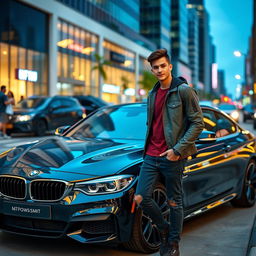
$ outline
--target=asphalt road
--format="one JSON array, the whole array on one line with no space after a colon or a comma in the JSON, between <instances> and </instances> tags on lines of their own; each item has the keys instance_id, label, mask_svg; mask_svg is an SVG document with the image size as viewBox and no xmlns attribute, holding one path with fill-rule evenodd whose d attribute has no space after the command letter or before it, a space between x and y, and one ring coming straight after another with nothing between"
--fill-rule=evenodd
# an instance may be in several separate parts
<instances>
[{"instance_id":1,"label":"asphalt road","mask_svg":"<svg viewBox=\"0 0 256 256\"><path fill-rule=\"evenodd\" d=\"M183 232L181 244L181 256L245 256L251 229L253 224L253 220L256 212L256 205L251 208L234 208L228 203L212 210L202 215L185 222ZM0 256L30 256L34 255L41 256L92 256L135 256L143 254L126 251L122 248L118 247L114 247L94 245L84 245L68 239L53 240L25 237L0 232ZM39 138L25 137L18 137L8 140L0 140L0 152L21 143L28 141L36 140ZM252 123L241 124L245 128L253 132ZM159 255L157 252L151 255Z\"/></svg>"}]
</instances>

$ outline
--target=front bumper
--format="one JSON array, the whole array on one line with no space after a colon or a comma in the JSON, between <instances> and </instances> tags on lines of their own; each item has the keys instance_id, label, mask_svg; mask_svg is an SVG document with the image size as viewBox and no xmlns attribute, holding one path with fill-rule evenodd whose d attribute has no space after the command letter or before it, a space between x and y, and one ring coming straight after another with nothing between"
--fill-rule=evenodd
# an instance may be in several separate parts
<instances>
[{"instance_id":1,"label":"front bumper","mask_svg":"<svg viewBox=\"0 0 256 256\"><path fill-rule=\"evenodd\" d=\"M122 192L107 196L106 200L102 200L93 202L86 202L89 197L79 192L74 192L73 196L68 196L59 202L53 203L23 202L15 200L0 198L0 229L9 232L24 235L40 237L55 238L59 238L65 236L69 237L83 243L88 243L107 242L112 240L116 240L120 242L128 241L131 235L133 217L130 211L132 198L135 190L131 187L128 191ZM43 216L33 216L23 212L28 208L33 209L42 209L49 208L50 213ZM16 212L9 210L13 207L17 207L15 209L22 209L22 211Z\"/></svg>"},{"instance_id":2,"label":"front bumper","mask_svg":"<svg viewBox=\"0 0 256 256\"><path fill-rule=\"evenodd\" d=\"M33 130L33 126L32 121L28 121L24 122L14 122L13 121L12 126L9 130L12 132L32 132Z\"/></svg>"}]
</instances>

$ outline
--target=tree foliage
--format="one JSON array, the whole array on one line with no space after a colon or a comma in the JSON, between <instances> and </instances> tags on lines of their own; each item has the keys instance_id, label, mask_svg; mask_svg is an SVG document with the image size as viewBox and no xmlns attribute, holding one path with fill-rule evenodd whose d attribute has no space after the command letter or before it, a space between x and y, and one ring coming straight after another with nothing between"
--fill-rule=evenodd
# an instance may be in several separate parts
<instances>
[{"instance_id":1,"label":"tree foliage","mask_svg":"<svg viewBox=\"0 0 256 256\"><path fill-rule=\"evenodd\" d=\"M125 76L121 76L122 86L121 84L122 88L123 93L128 87L131 81Z\"/></svg>"},{"instance_id":2,"label":"tree foliage","mask_svg":"<svg viewBox=\"0 0 256 256\"><path fill-rule=\"evenodd\" d=\"M157 81L157 80L153 74L151 72L147 71L143 71L142 75L142 79L139 82L139 84L141 84L143 89L147 91L147 92L152 89L154 85Z\"/></svg>"},{"instance_id":3,"label":"tree foliage","mask_svg":"<svg viewBox=\"0 0 256 256\"><path fill-rule=\"evenodd\" d=\"M103 59L105 58L96 53L94 56L95 56L96 63L92 68L91 70L93 71L94 70L98 70L100 75L101 76L102 76L105 81L107 79L107 75L104 69L104 65L110 65L111 63L110 61Z\"/></svg>"}]
</instances>

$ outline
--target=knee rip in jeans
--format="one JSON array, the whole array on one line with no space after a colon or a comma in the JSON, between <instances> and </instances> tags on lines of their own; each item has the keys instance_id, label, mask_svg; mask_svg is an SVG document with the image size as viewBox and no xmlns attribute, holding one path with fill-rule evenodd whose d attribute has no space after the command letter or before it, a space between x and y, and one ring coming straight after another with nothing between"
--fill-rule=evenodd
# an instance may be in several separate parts
<instances>
[{"instance_id":1,"label":"knee rip in jeans","mask_svg":"<svg viewBox=\"0 0 256 256\"><path fill-rule=\"evenodd\" d=\"M139 205L140 205L143 199L144 198L140 195L134 195L134 200L138 206Z\"/></svg>"},{"instance_id":2,"label":"knee rip in jeans","mask_svg":"<svg viewBox=\"0 0 256 256\"><path fill-rule=\"evenodd\" d=\"M168 205L171 207L177 207L178 206L177 203L173 200L168 200Z\"/></svg>"}]
</instances>

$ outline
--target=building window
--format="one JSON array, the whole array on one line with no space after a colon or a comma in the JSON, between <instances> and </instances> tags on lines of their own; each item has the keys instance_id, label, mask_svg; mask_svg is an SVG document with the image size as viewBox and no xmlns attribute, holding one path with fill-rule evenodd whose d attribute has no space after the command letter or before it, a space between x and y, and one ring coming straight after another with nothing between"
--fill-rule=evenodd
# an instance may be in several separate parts
<instances>
[{"instance_id":1,"label":"building window","mask_svg":"<svg viewBox=\"0 0 256 256\"><path fill-rule=\"evenodd\" d=\"M0 79L0 83L6 85L8 90L12 90L17 102L22 97L20 96L27 97L33 95L48 95L48 15L16 1L8 0L10 1L0 1ZM36 79L30 79L30 73L36 74ZM24 17L30 17L25 20Z\"/></svg>"},{"instance_id":2,"label":"building window","mask_svg":"<svg viewBox=\"0 0 256 256\"><path fill-rule=\"evenodd\" d=\"M59 32L59 39L57 44L58 48L58 83L57 87L60 94L64 95L77 94L91 94L98 97L99 91L99 86L98 75L97 71L90 72L95 64L95 55L98 51L98 37L95 35L79 27L73 25L63 20L59 20L57 27Z\"/></svg>"}]
</instances>

